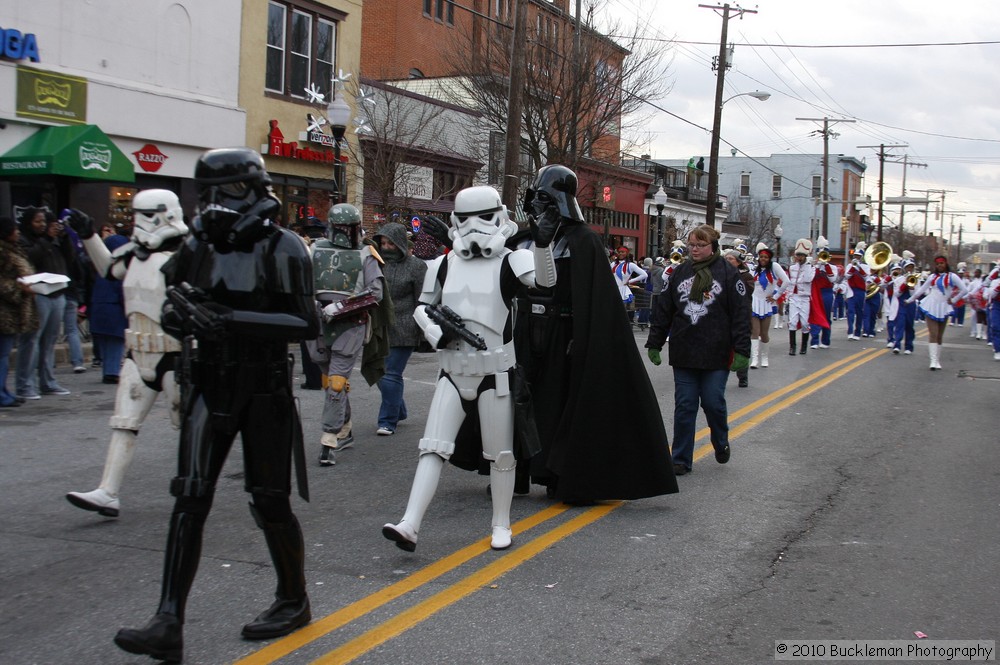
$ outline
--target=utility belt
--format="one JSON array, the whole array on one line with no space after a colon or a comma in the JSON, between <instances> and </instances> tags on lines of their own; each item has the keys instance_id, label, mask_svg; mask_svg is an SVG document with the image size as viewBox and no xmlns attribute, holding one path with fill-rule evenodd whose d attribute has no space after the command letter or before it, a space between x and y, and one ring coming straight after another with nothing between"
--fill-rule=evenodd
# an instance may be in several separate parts
<instances>
[{"instance_id":1,"label":"utility belt","mask_svg":"<svg viewBox=\"0 0 1000 665\"><path fill-rule=\"evenodd\" d=\"M572 317L572 306L568 303L556 303L554 296L547 296L539 294L531 294L527 297L518 299L519 310L520 309L534 316L552 318L568 318Z\"/></svg>"},{"instance_id":2,"label":"utility belt","mask_svg":"<svg viewBox=\"0 0 1000 665\"><path fill-rule=\"evenodd\" d=\"M245 386L255 393L265 392L269 393L288 388L289 384L290 369L288 360L263 362L216 362L191 359L189 370L190 381L193 385L204 386L221 386L230 389Z\"/></svg>"},{"instance_id":3,"label":"utility belt","mask_svg":"<svg viewBox=\"0 0 1000 665\"><path fill-rule=\"evenodd\" d=\"M511 341L502 346L486 351L456 351L448 349L440 349L437 353L441 369L448 374L470 376L480 376L505 372L515 365L514 347Z\"/></svg>"}]
</instances>

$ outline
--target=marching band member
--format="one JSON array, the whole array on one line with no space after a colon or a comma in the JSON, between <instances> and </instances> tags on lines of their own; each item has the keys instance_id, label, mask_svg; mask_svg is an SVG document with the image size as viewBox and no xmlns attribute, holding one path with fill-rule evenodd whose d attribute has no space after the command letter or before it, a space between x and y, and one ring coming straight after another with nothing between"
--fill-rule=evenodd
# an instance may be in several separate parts
<instances>
[{"instance_id":1,"label":"marching band member","mask_svg":"<svg viewBox=\"0 0 1000 665\"><path fill-rule=\"evenodd\" d=\"M943 333L948 318L952 312L955 301L965 297L968 289L967 284L956 273L951 271L947 257L939 254L934 260L934 272L924 283L920 285L909 299L911 301L920 300L919 308L926 316L926 321L929 334L930 370L942 369L940 362L940 355ZM958 295L954 295L954 288L958 288Z\"/></svg>"},{"instance_id":2,"label":"marching band member","mask_svg":"<svg viewBox=\"0 0 1000 665\"><path fill-rule=\"evenodd\" d=\"M821 306L828 322L833 310L833 289L834 283L840 275L837 267L830 263L828 250L829 242L824 236L818 236L816 243L816 247L818 251L815 267L816 272L813 284L813 296L816 300L815 306ZM831 339L831 328L814 323L810 327L812 342L811 348L829 348ZM825 253L826 258L818 258Z\"/></svg>"},{"instance_id":3,"label":"marching band member","mask_svg":"<svg viewBox=\"0 0 1000 665\"><path fill-rule=\"evenodd\" d=\"M768 355L769 331L777 300L784 292L789 280L783 268L772 260L773 252L762 242L756 246L758 261L754 272L755 284L753 290L751 305L751 349L750 368L768 367Z\"/></svg>"},{"instance_id":4,"label":"marching band member","mask_svg":"<svg viewBox=\"0 0 1000 665\"><path fill-rule=\"evenodd\" d=\"M974 270L972 278L969 281L969 303L973 313L973 321L970 327L970 338L979 340L984 338L983 332L985 328L987 310L983 299L984 281L982 275L982 270L978 268Z\"/></svg>"},{"instance_id":5,"label":"marching band member","mask_svg":"<svg viewBox=\"0 0 1000 665\"><path fill-rule=\"evenodd\" d=\"M989 339L994 351L994 360L1000 360L1000 265L995 264L987 278L988 285L985 290L985 298L989 304Z\"/></svg>"},{"instance_id":6,"label":"marching band member","mask_svg":"<svg viewBox=\"0 0 1000 665\"><path fill-rule=\"evenodd\" d=\"M894 289L898 302L898 308L895 331L896 349L902 341L903 355L912 355L915 335L916 303L908 299L917 285L918 275L915 271L915 264L912 258L903 258L900 264L902 271L899 277L894 282ZM904 257L908 253L904 251Z\"/></svg>"},{"instance_id":7,"label":"marching band member","mask_svg":"<svg viewBox=\"0 0 1000 665\"><path fill-rule=\"evenodd\" d=\"M788 324L790 347L789 355L796 355L796 331L802 330L801 346L798 354L806 355L809 338L810 314L812 295L812 283L815 276L815 268L806 261L812 249L812 242L807 239L799 239L796 243L794 251L794 260L788 271L789 280L787 288L789 292L788 303Z\"/></svg>"},{"instance_id":8,"label":"marching band member","mask_svg":"<svg viewBox=\"0 0 1000 665\"><path fill-rule=\"evenodd\" d=\"M950 318L949 325L956 325L960 327L964 326L965 314L965 299L956 299L954 310ZM968 281L967 262L959 262L956 267L956 274L964 280ZM957 291L953 288L953 294L957 296Z\"/></svg>"},{"instance_id":9,"label":"marching band member","mask_svg":"<svg viewBox=\"0 0 1000 665\"><path fill-rule=\"evenodd\" d=\"M852 293L847 303L848 340L859 340L861 336L866 290L866 281L870 273L870 268L863 260L865 245L859 242L853 251L851 263L845 267L845 276Z\"/></svg>"},{"instance_id":10,"label":"marching band member","mask_svg":"<svg viewBox=\"0 0 1000 665\"><path fill-rule=\"evenodd\" d=\"M896 282L902 275L902 268L899 263L895 263L891 266L890 273L882 278L886 306L883 308L886 317L887 347L893 349L894 354L900 354L901 322L899 315L899 293L895 286Z\"/></svg>"}]
</instances>

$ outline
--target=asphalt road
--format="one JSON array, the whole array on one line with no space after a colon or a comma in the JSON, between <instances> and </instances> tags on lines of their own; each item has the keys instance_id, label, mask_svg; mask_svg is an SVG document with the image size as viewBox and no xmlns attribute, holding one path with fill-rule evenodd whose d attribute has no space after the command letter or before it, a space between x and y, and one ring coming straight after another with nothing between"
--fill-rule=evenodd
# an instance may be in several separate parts
<instances>
[{"instance_id":1,"label":"asphalt road","mask_svg":"<svg viewBox=\"0 0 1000 665\"><path fill-rule=\"evenodd\" d=\"M329 469L317 466L321 393L299 393L306 434L312 502L293 501L305 534L313 624L287 638L261 643L242 641L238 630L270 603L275 580L263 540L246 507L239 445L234 447L218 490L184 627L186 664L417 663L677 664L773 662L775 639L913 639L916 630L934 639L996 639L1000 618L997 582L1000 577L1000 466L997 462L1000 362L964 328L947 328L942 371L929 372L924 336L911 357L886 352L883 339L848 342L838 321L832 348L788 357L786 330L772 331L771 368L751 371L749 389L729 388L733 459L722 467L705 448L677 495L590 507L555 505L538 489L514 500L515 541L505 553L488 550L490 507L483 477L448 467L422 528L417 552L406 554L381 537L380 525L403 514L436 371L434 355L415 355L407 371L408 418L393 437L374 436L379 395L355 373L351 391L357 443ZM101 384L96 369L78 376L61 366L58 379L74 393L0 411L3 505L0 515L0 663L7 665L120 665L153 662L121 651L111 641L119 627L142 625L155 611L171 499L167 487L175 465L176 434L159 404L148 420L122 494L122 516L111 520L72 507L62 495L97 486L104 460L115 387ZM647 364L670 433L673 373Z\"/></svg>"}]
</instances>

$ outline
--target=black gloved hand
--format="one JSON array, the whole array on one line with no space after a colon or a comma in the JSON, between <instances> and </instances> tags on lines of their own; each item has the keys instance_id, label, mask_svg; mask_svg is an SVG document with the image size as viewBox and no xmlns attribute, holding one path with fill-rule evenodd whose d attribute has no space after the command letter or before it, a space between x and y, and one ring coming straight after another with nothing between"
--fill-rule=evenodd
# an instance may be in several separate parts
<instances>
[{"instance_id":1,"label":"black gloved hand","mask_svg":"<svg viewBox=\"0 0 1000 665\"><path fill-rule=\"evenodd\" d=\"M421 218L423 231L440 243L450 249L452 248L452 240L449 234L449 226L443 221L437 217L430 215L423 215Z\"/></svg>"},{"instance_id":2,"label":"black gloved hand","mask_svg":"<svg viewBox=\"0 0 1000 665\"><path fill-rule=\"evenodd\" d=\"M541 215L537 218L530 216L528 218L529 230L535 246L542 248L548 247L557 232L562 220L561 214L555 205L549 205Z\"/></svg>"},{"instance_id":3,"label":"black gloved hand","mask_svg":"<svg viewBox=\"0 0 1000 665\"><path fill-rule=\"evenodd\" d=\"M61 216L79 236L83 241L95 235L93 219L85 213L77 209L66 209Z\"/></svg>"},{"instance_id":4,"label":"black gloved hand","mask_svg":"<svg viewBox=\"0 0 1000 665\"><path fill-rule=\"evenodd\" d=\"M199 315L191 318L190 322L193 333L197 338L215 342L223 341L228 335L228 324L232 319L232 310L225 306L212 302L206 302L195 304Z\"/></svg>"}]
</instances>

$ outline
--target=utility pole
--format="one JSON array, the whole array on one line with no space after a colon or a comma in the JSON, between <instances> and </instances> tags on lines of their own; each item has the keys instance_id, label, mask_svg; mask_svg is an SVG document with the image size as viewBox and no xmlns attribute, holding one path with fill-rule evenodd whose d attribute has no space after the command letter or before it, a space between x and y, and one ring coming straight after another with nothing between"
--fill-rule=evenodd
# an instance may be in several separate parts
<instances>
[{"instance_id":1,"label":"utility pole","mask_svg":"<svg viewBox=\"0 0 1000 665\"><path fill-rule=\"evenodd\" d=\"M941 194L940 205L938 212L936 213L940 222L939 236L943 239L943 231L945 211L945 198L947 193L954 193L958 190L929 189L927 190L921 190L917 189L913 191L925 193L929 199L930 194ZM925 237L927 232L925 223Z\"/></svg>"},{"instance_id":2,"label":"utility pole","mask_svg":"<svg viewBox=\"0 0 1000 665\"><path fill-rule=\"evenodd\" d=\"M576 26L574 38L574 85L572 89L573 102L572 106L573 112L573 124L570 136L569 152L572 156L574 167L578 160L577 149L577 139L579 131L579 93L580 95L579 84L581 80L582 52L582 24L581 20L582 0L576 0Z\"/></svg>"},{"instance_id":3,"label":"utility pole","mask_svg":"<svg viewBox=\"0 0 1000 665\"><path fill-rule=\"evenodd\" d=\"M728 3L721 6L699 5L700 8L709 8L721 13L723 19L720 42L719 53L716 66L717 81L716 85L712 134L711 141L706 208L706 223L721 231L721 225L716 225L715 221L716 201L718 197L718 173L719 147L724 88L724 80L725 72L731 64L727 55L728 25L731 10L737 18L741 18L746 13L756 14L757 10L745 10L736 5L732 10Z\"/></svg>"},{"instance_id":4,"label":"utility pole","mask_svg":"<svg viewBox=\"0 0 1000 665\"><path fill-rule=\"evenodd\" d=\"M879 148L879 202L878 209L877 238L878 242L882 240L883 233L884 179L884 164L887 156L886 149L901 148L906 148L910 146L901 144L895 145L889 145L881 144L877 146L872 145L868 146L856 146L859 148Z\"/></svg>"},{"instance_id":5,"label":"utility pole","mask_svg":"<svg viewBox=\"0 0 1000 665\"><path fill-rule=\"evenodd\" d=\"M927 169L927 164L910 162L908 160L908 155L904 154L902 162L889 160L892 163L903 163L903 168L902 189L901 194L902 198L906 196L906 186L907 166L922 167ZM905 203L900 203L900 217L898 239L898 247L901 248L904 243L904 225Z\"/></svg>"},{"instance_id":6,"label":"utility pole","mask_svg":"<svg viewBox=\"0 0 1000 665\"><path fill-rule=\"evenodd\" d=\"M502 201L509 210L513 210L517 203L518 187L520 178L519 167L521 151L521 122L523 99L523 80L526 60L525 53L527 41L525 37L527 6L529 0L516 0L515 18L511 49L511 64L509 76L508 108L505 147L504 176L502 188Z\"/></svg>"},{"instance_id":7,"label":"utility pole","mask_svg":"<svg viewBox=\"0 0 1000 665\"><path fill-rule=\"evenodd\" d=\"M829 139L832 132L829 130L830 123L852 123L856 122L855 120L843 119L833 119L825 117L823 118L795 118L799 120L823 122L823 129L818 131L822 134L824 143L823 164L822 193L823 204L822 213L822 235L827 236L829 215L827 201L830 199L828 190L829 178L828 168L829 164ZM836 136L840 135L832 133Z\"/></svg>"}]
</instances>

